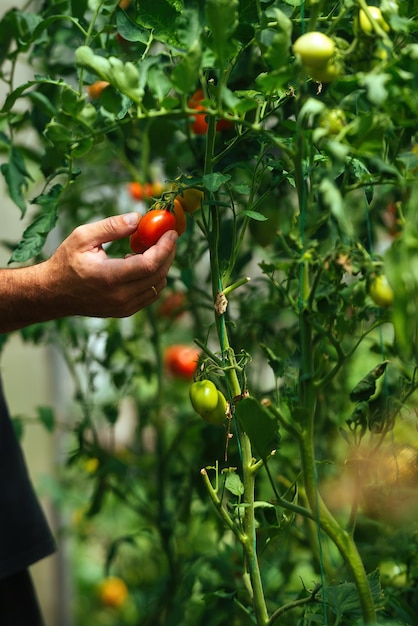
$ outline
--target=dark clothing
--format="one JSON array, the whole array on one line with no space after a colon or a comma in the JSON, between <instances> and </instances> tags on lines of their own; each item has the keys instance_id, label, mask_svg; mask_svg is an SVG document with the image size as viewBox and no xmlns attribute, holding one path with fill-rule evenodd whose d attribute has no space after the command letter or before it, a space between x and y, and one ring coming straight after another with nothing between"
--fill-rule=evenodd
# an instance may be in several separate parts
<instances>
[{"instance_id":1,"label":"dark clothing","mask_svg":"<svg viewBox=\"0 0 418 626\"><path fill-rule=\"evenodd\" d=\"M21 449L16 437L4 397L0 379L0 622L1 626L39 626L43 624L29 574L26 570L31 565L55 551L55 543L50 530L31 483Z\"/></svg>"},{"instance_id":2,"label":"dark clothing","mask_svg":"<svg viewBox=\"0 0 418 626\"><path fill-rule=\"evenodd\" d=\"M0 580L0 624L3 626L45 626L39 607L33 586L31 578L27 570Z\"/></svg>"}]
</instances>

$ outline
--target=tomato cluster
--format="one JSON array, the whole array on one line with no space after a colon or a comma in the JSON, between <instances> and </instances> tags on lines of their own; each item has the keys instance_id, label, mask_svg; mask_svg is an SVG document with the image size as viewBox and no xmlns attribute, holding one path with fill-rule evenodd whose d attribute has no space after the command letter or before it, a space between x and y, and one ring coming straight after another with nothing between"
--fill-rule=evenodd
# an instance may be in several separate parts
<instances>
[{"instance_id":1,"label":"tomato cluster","mask_svg":"<svg viewBox=\"0 0 418 626\"><path fill-rule=\"evenodd\" d=\"M299 58L306 72L314 81L327 83L332 81L338 77L340 73L340 69L335 54L336 50L334 42L330 37L318 31L310 31L302 35L294 42L293 49L294 54Z\"/></svg>"},{"instance_id":2,"label":"tomato cluster","mask_svg":"<svg viewBox=\"0 0 418 626\"><path fill-rule=\"evenodd\" d=\"M190 401L195 411L207 422L214 425L219 425L223 423L227 416L227 402L223 394L215 385L211 380L201 380L193 383L189 391Z\"/></svg>"},{"instance_id":3,"label":"tomato cluster","mask_svg":"<svg viewBox=\"0 0 418 626\"><path fill-rule=\"evenodd\" d=\"M197 188L192 187L181 189L174 184L172 191L180 190L172 201L161 200L156 203L144 216L140 218L137 229L130 237L130 244L131 250L135 253L142 253L150 247L156 244L160 237L169 230L176 230L179 236L185 232L187 225L186 213L193 215L201 206L204 195L203 191ZM139 200L144 198L144 194L154 195L156 192L161 191L162 187L160 183L155 183L143 186L139 183L130 183L129 189L132 196Z\"/></svg>"},{"instance_id":4,"label":"tomato cluster","mask_svg":"<svg viewBox=\"0 0 418 626\"><path fill-rule=\"evenodd\" d=\"M164 189L163 184L159 181L155 181L151 183L145 183L143 184L134 180L133 182L128 183L128 191L131 197L135 200L140 201L158 197L160 196Z\"/></svg>"}]
</instances>

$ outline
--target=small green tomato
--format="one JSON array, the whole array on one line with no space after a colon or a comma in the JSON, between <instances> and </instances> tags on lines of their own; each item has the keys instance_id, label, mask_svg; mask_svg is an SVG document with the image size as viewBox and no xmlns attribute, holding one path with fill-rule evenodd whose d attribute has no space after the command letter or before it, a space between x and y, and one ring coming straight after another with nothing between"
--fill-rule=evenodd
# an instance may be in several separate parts
<instances>
[{"instance_id":1,"label":"small green tomato","mask_svg":"<svg viewBox=\"0 0 418 626\"><path fill-rule=\"evenodd\" d=\"M394 300L394 294L392 288L389 283L387 277L383 274L376 276L369 286L369 293L374 302L379 306L384 307L388 307L392 305Z\"/></svg>"},{"instance_id":2,"label":"small green tomato","mask_svg":"<svg viewBox=\"0 0 418 626\"><path fill-rule=\"evenodd\" d=\"M221 391L217 390L218 396L218 402L216 407L213 411L206 413L202 413L201 415L204 420L210 424L215 425L220 425L226 420L227 403L226 399Z\"/></svg>"},{"instance_id":3,"label":"small green tomato","mask_svg":"<svg viewBox=\"0 0 418 626\"><path fill-rule=\"evenodd\" d=\"M359 14L358 20L360 28L365 34L370 35L374 34L374 29L372 21L368 17L363 9L360 9ZM368 10L372 19L386 32L390 30L389 26L383 17L380 8L373 6L369 6Z\"/></svg>"},{"instance_id":4,"label":"small green tomato","mask_svg":"<svg viewBox=\"0 0 418 626\"><path fill-rule=\"evenodd\" d=\"M293 51L295 55L300 57L302 64L307 67L316 68L323 68L333 56L335 51L335 43L326 35L318 31L310 31L300 36L293 45Z\"/></svg>"},{"instance_id":5,"label":"small green tomato","mask_svg":"<svg viewBox=\"0 0 418 626\"><path fill-rule=\"evenodd\" d=\"M203 380L192 383L189 392L191 403L195 411L200 415L207 414L215 411L218 405L219 398L218 397L218 391L214 383L208 380Z\"/></svg>"}]
</instances>

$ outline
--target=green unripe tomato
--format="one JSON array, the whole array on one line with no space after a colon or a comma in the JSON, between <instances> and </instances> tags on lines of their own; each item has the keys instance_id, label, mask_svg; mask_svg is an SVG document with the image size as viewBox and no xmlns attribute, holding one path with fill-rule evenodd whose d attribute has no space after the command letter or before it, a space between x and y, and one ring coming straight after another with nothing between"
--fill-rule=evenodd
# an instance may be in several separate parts
<instances>
[{"instance_id":1,"label":"green unripe tomato","mask_svg":"<svg viewBox=\"0 0 418 626\"><path fill-rule=\"evenodd\" d=\"M396 562L391 560L387 560L381 562L378 567L382 586L387 587L402 587L406 586L408 582L407 575L407 569L405 564Z\"/></svg>"},{"instance_id":2,"label":"green unripe tomato","mask_svg":"<svg viewBox=\"0 0 418 626\"><path fill-rule=\"evenodd\" d=\"M340 109L326 109L323 114L320 118L320 126L328 131L328 135L336 135L342 130L346 123L345 113Z\"/></svg>"},{"instance_id":3,"label":"green unripe tomato","mask_svg":"<svg viewBox=\"0 0 418 626\"><path fill-rule=\"evenodd\" d=\"M215 425L219 425L223 423L226 418L227 402L224 395L221 391L217 390L218 400L216 408L212 411L208 413L200 413L203 419L210 424Z\"/></svg>"},{"instance_id":4,"label":"green unripe tomato","mask_svg":"<svg viewBox=\"0 0 418 626\"><path fill-rule=\"evenodd\" d=\"M310 66L306 65L305 68L310 77L317 82L322 83L329 83L335 80L340 76L341 72L339 65L331 61L326 64L325 66L321 67Z\"/></svg>"},{"instance_id":5,"label":"green unripe tomato","mask_svg":"<svg viewBox=\"0 0 418 626\"><path fill-rule=\"evenodd\" d=\"M208 380L201 380L193 383L190 388L189 393L191 403L195 411L200 415L208 414L216 410L218 403L218 391L214 383Z\"/></svg>"},{"instance_id":6,"label":"green unripe tomato","mask_svg":"<svg viewBox=\"0 0 418 626\"><path fill-rule=\"evenodd\" d=\"M333 56L335 51L335 43L326 35L317 31L311 31L300 36L293 45L293 51L295 55L299 56L303 65L312 68L323 68Z\"/></svg>"},{"instance_id":7,"label":"green unripe tomato","mask_svg":"<svg viewBox=\"0 0 418 626\"><path fill-rule=\"evenodd\" d=\"M374 34L374 30L373 25L371 21L363 9L360 9L358 21L360 28L365 34L370 35ZM383 17L380 8L375 6L369 6L368 10L373 20L386 32L390 30L389 26Z\"/></svg>"},{"instance_id":8,"label":"green unripe tomato","mask_svg":"<svg viewBox=\"0 0 418 626\"><path fill-rule=\"evenodd\" d=\"M371 283L369 287L369 294L375 303L379 306L384 307L388 307L392 305L394 300L394 294L386 276L382 274L377 276Z\"/></svg>"}]
</instances>

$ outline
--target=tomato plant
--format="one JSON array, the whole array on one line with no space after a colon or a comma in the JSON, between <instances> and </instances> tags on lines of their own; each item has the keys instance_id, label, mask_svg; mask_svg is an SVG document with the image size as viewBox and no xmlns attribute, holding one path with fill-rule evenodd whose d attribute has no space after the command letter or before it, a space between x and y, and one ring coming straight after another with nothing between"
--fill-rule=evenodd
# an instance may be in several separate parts
<instances>
[{"instance_id":1,"label":"tomato plant","mask_svg":"<svg viewBox=\"0 0 418 626\"><path fill-rule=\"evenodd\" d=\"M181 615L185 626L332 624L358 625L385 624L415 624L418 604L411 590L418 572L415 482L418 297L417 281L418 201L416 3L390 0L369 7L364 0L315 2L238 0L162 1L142 0L122 8L115 2L47 3L5 13L1 21L3 80L7 93L2 109L2 169L6 191L29 226L13 248L11 264L42 258L48 233L56 227L63 235L82 222L130 209L126 181L142 181L135 199L156 202L139 224L152 222L160 210L181 235L166 292L182 292L181 315L167 319L159 303L135 314L129 321L69 319L25 330L23 340L60 345L74 380L74 400L81 417L70 437L71 461L65 471L74 473L86 458L98 458L98 470L83 476L91 490L70 489L81 480L62 480L66 490L82 500L93 530L78 524L79 559L84 563L88 540L104 558L126 568L137 611L130 621L162 626ZM195 345L199 347L199 366L187 365L184 385L169 368L164 346ZM382 588L377 566L394 558L407 565L408 585ZM110 84L99 100L86 97L86 88L98 79ZM110 243L106 253L117 258L127 253L127 240ZM103 622L79 605L80 626ZM22 57L32 72L21 85L15 68ZM128 436L119 422L126 409L134 424ZM131 247L141 253L147 246L134 232ZM190 386L202 419L195 419L188 391ZM36 136L36 150L27 148L27 136ZM208 428L207 420L223 423L223 428ZM405 441L414 449L404 460ZM384 270L391 290L378 277ZM166 181L157 190L152 181Z\"/></svg>"}]
</instances>

